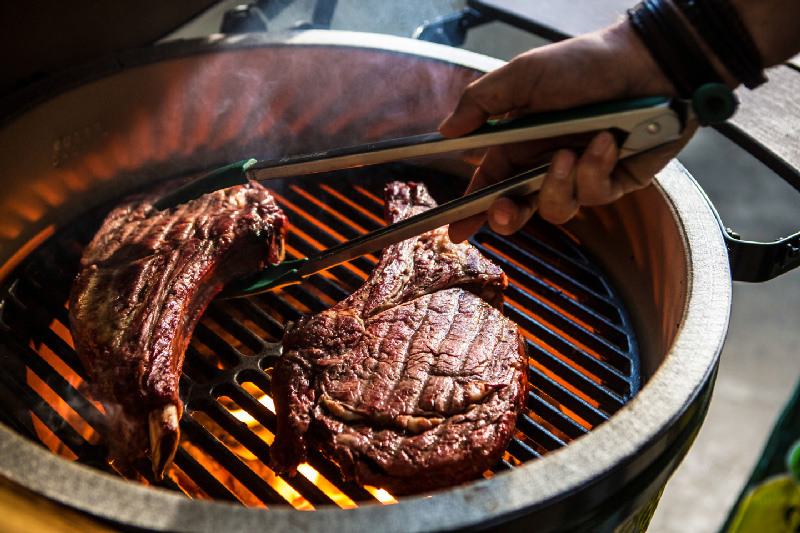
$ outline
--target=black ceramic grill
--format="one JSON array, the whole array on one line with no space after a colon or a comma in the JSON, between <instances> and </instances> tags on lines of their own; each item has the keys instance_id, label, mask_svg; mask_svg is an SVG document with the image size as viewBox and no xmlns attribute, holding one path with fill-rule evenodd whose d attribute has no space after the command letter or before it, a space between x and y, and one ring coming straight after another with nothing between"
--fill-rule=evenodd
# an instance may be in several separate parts
<instances>
[{"instance_id":1,"label":"black ceramic grill","mask_svg":"<svg viewBox=\"0 0 800 533\"><path fill-rule=\"evenodd\" d=\"M254 507L292 506L303 510L333 505L346 508L368 503L397 501L379 487L364 487L342 481L336 465L313 452L294 478L276 476L266 465L276 424L270 393L270 371L279 354L278 345L285 322L328 308L358 288L375 265L376 256L366 256L309 278L305 283L245 299L215 300L203 315L187 350L180 392L186 408L181 424L182 443L161 485L194 498L231 501ZM511 282L505 296L504 313L520 326L528 343L530 391L525 411L518 419L516 433L502 460L483 475L488 478L566 445L608 419L638 392L641 379L637 344L627 313L608 279L570 234L536 219L522 231L508 238L483 230L471 240L484 254L503 268ZM102 408L91 399L85 373L73 349L68 329L67 295L84 245L90 240L111 205L107 205L71 223L33 251L7 280L0 294L0 357L6 370L0 374L0 418L21 434L62 456L141 483L154 484L148 459L142 459L126 469L106 464L103 439L106 429ZM423 180L440 203L454 196L453 178L415 167L388 166L284 180L270 185L292 225L287 244L287 258L304 256L383 225L383 184L390 179Z\"/></svg>"}]
</instances>

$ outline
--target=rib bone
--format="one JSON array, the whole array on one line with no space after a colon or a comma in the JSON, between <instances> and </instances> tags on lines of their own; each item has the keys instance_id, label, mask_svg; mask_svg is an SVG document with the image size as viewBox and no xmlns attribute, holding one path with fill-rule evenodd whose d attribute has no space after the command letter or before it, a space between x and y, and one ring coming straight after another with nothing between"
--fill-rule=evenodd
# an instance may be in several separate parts
<instances>
[{"instance_id":1,"label":"rib bone","mask_svg":"<svg viewBox=\"0 0 800 533\"><path fill-rule=\"evenodd\" d=\"M168 404L152 410L148 416L151 456L154 476L158 480L162 479L165 468L171 463L178 448L180 433L178 407L173 404Z\"/></svg>"}]
</instances>

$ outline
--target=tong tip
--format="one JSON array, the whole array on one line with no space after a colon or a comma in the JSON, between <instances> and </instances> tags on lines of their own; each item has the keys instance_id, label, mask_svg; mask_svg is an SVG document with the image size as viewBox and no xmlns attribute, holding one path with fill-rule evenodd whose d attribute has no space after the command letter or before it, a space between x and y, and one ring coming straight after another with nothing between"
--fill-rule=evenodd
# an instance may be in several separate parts
<instances>
[{"instance_id":1,"label":"tong tip","mask_svg":"<svg viewBox=\"0 0 800 533\"><path fill-rule=\"evenodd\" d=\"M245 185L248 181L246 170L255 163L256 159L247 159L220 168L206 174L178 188L164 196L153 204L154 208L160 211L173 208L209 193L236 185Z\"/></svg>"}]
</instances>

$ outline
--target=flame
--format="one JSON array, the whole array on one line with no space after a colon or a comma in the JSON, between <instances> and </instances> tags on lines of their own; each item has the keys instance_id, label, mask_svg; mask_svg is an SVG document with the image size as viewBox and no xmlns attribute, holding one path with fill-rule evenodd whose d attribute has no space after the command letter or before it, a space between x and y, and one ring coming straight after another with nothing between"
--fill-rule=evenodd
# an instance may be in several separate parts
<instances>
[{"instance_id":1,"label":"flame","mask_svg":"<svg viewBox=\"0 0 800 533\"><path fill-rule=\"evenodd\" d=\"M55 233L56 225L50 225L31 238L15 252L12 255L6 263L0 266L0 280L5 279L26 257ZM0 222L0 238L16 238L19 234L22 228L12 228Z\"/></svg>"},{"instance_id":2,"label":"flame","mask_svg":"<svg viewBox=\"0 0 800 533\"><path fill-rule=\"evenodd\" d=\"M65 422L70 426L85 440L91 444L97 444L100 440L100 436L89 423L74 410L72 406L68 403L31 369L26 368L26 380L29 385L52 409ZM34 349L54 373L62 377L79 392L84 392L88 390L88 384L71 368L46 344L35 345L32 341L30 347ZM70 460L76 460L77 456L61 440L50 428L47 421L43 420L32 410L30 413L36 433L42 443L55 453ZM66 327L61 322L54 320L50 325L50 329L63 341L72 347L71 335ZM102 406L96 402L92 402L99 411L103 412ZM54 417L50 424L59 424L62 422Z\"/></svg>"},{"instance_id":3,"label":"flame","mask_svg":"<svg viewBox=\"0 0 800 533\"><path fill-rule=\"evenodd\" d=\"M358 505L350 498L333 485L330 481L325 478L315 469L307 463L303 463L297 467L298 472L305 477L311 482L317 486L335 503L342 508L353 508Z\"/></svg>"},{"instance_id":4,"label":"flame","mask_svg":"<svg viewBox=\"0 0 800 533\"><path fill-rule=\"evenodd\" d=\"M326 467L304 463L298 466L298 477L294 481L276 474L266 463L267 449L274 441L275 435L266 425L274 424L275 404L270 395L252 382L243 382L238 393L216 398L221 407L253 435L241 441L235 437L241 433L227 430L230 420L220 421L218 408L207 413L201 410L188 414L271 488L269 500L250 484L238 479L233 468L216 453L211 453L184 435L181 444L184 462L187 456L244 505L266 508L278 499L299 510L313 510L316 506L304 496L308 482L315 485L330 501L341 508L354 508L359 504L341 489L341 480L328 476ZM44 341L32 341L29 346L39 354L49 367L27 370L27 383L76 432L91 444L99 443L101 438L91 425L74 409L51 388L48 375L56 374L61 376L89 401L88 385L57 355L73 345L68 328L58 320L54 320L48 325L53 335L44 336ZM170 466L165 475L191 498L213 500L219 486L209 489L202 479L192 479L191 469L183 463L186 472L177 463ZM30 419L37 436L50 450L71 460L77 459L76 454L50 428L56 426L43 415L48 409L41 409L31 413ZM254 348L249 348L230 331L227 322L210 312L200 325L245 355L255 355ZM557 371L531 358L529 365L587 403L599 408L598 402L560 376ZM525 337L564 363L596 382L602 380L554 347L546 346L529 331L524 331ZM227 370L232 365L202 341L203 335L192 339L192 348L218 368ZM592 423L558 402L544 391L534 389L534 394L584 428L591 429ZM526 415L561 441L569 442L574 438L535 412L526 409ZM382 504L393 504L399 502L394 496L380 487L365 486L364 490ZM517 430L514 436L541 456L549 451L546 446ZM303 303L284 291L276 291L275 295L302 313L312 312ZM580 349L597 358L602 357L569 333L559 330L560 334ZM118 471L123 477L139 482L148 483L141 472L124 471L120 467ZM242 312L242 323L261 338L269 335L247 322L246 313ZM592 331L590 325L556 307L568 319ZM53 233L50 228L31 243L31 250ZM323 248L321 243L300 232L299 237L318 249ZM519 465L523 462L506 451L503 459L511 465ZM331 306L334 302L324 293L311 286L310 290ZM246 405L251 412L236 403L242 394L249 395ZM269 416L260 408L255 412L251 407L253 398L269 412ZM324 225L331 237L342 241L343 236ZM238 313L233 305L216 310L222 313ZM350 265L344 265L363 279L367 274ZM271 308L270 316L281 323L279 312ZM301 255L296 249L287 246L287 252L297 257ZM511 300L508 305L524 307L524 303ZM488 470L482 476L489 479L495 474ZM505 257L501 250L492 250L495 254ZM333 274L325 271L324 276L335 279ZM91 402L102 412L102 407L97 402ZM335 189L325 190L335 196ZM259 438L263 445L251 437ZM323 203L318 208L327 209Z\"/></svg>"},{"instance_id":5,"label":"flame","mask_svg":"<svg viewBox=\"0 0 800 533\"><path fill-rule=\"evenodd\" d=\"M258 460L255 454L237 442L223 438L216 432L212 432L226 444L230 450L246 461L249 467L260 474L276 491L297 509L313 509L313 505L296 492L269 468ZM297 468L298 474L303 476L316 486L333 502L341 508L354 508L359 505L338 488L335 484L325 477L309 463L302 463ZM220 402L234 418L245 424L251 431L268 444L272 444L275 435L257 421L251 414L237 406L233 400L227 397L219 397ZM275 408L273 399L250 382L244 387L255 396L260 404L264 406L274 414ZM396 503L395 499L385 490L372 487L365 487L380 503ZM206 427L213 425L203 422Z\"/></svg>"},{"instance_id":6,"label":"flame","mask_svg":"<svg viewBox=\"0 0 800 533\"><path fill-rule=\"evenodd\" d=\"M366 485L363 487L381 503L384 504L393 504L398 503L396 499L389 493L384 489Z\"/></svg>"}]
</instances>

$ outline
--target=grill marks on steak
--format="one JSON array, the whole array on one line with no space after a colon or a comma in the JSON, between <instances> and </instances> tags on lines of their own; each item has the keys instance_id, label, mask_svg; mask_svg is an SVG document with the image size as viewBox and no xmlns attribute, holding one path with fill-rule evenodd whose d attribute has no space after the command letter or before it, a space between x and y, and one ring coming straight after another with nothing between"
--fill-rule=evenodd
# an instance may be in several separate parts
<instances>
[{"instance_id":1,"label":"grill marks on steak","mask_svg":"<svg viewBox=\"0 0 800 533\"><path fill-rule=\"evenodd\" d=\"M179 434L178 423L182 412L178 389L184 354L194 328L202 312L225 283L260 270L266 263L279 263L284 256L283 241L287 228L286 218L268 191L254 182L206 195L172 210L158 211L151 205L166 192L162 189L130 197L110 213L83 254L78 275L72 286L69 301L71 330L76 350L91 379L95 395L104 405L110 420L109 451L111 459L130 459L151 453L155 474L159 477L176 452Z\"/></svg>"},{"instance_id":2,"label":"grill marks on steak","mask_svg":"<svg viewBox=\"0 0 800 533\"><path fill-rule=\"evenodd\" d=\"M331 309L289 325L283 339L284 352L273 370L272 389L278 420L276 439L271 447L272 465L278 472L294 473L297 465L305 460L307 447L320 448L326 456L338 463L345 478L385 488L395 494L422 492L471 480L496 463L507 446L527 393L527 355L517 326L501 315L502 291L508 284L505 274L470 245L450 243L444 227L385 249L365 285ZM423 185L392 183L387 188L387 221L394 222L435 205Z\"/></svg>"}]
</instances>

